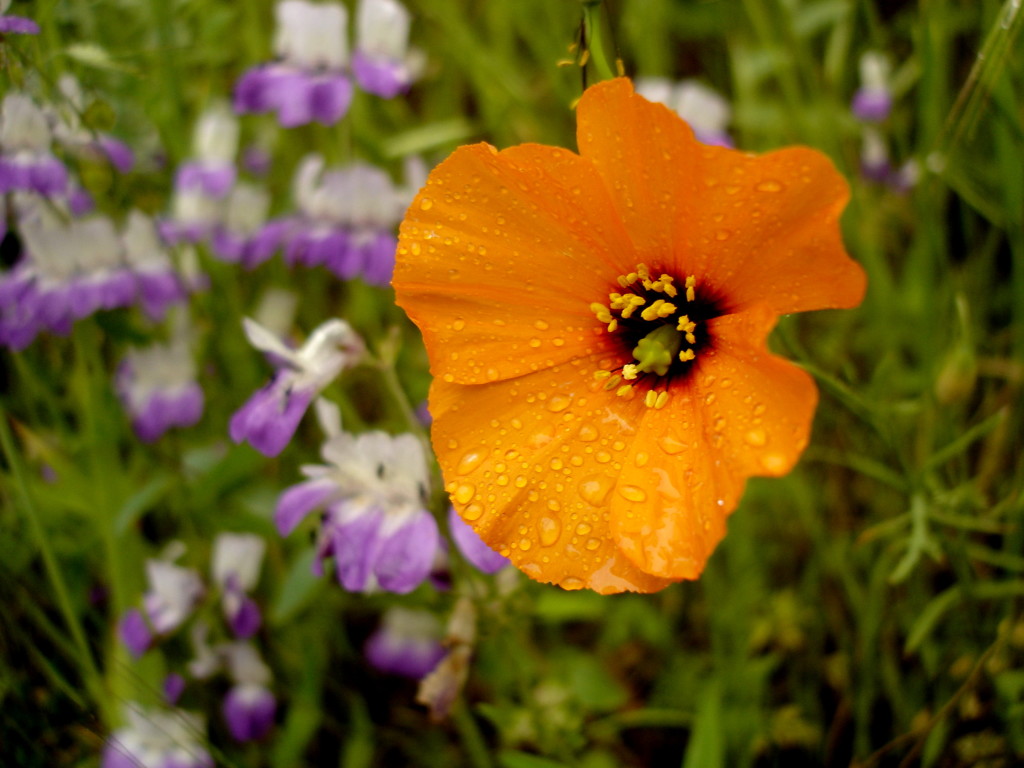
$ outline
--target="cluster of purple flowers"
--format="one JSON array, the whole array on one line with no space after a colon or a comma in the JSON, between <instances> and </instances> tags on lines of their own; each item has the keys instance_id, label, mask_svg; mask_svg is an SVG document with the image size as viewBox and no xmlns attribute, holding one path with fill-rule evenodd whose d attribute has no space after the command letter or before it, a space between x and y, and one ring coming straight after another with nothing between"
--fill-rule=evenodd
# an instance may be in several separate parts
<instances>
[{"instance_id":1,"label":"cluster of purple flowers","mask_svg":"<svg viewBox=\"0 0 1024 768\"><path fill-rule=\"evenodd\" d=\"M18 350L28 346L42 330L64 335L69 332L74 322L99 311L139 304L152 319L160 319L171 304L183 300L191 286L177 270L157 239L152 222L143 214L133 211L120 235L111 220L98 214L75 219L61 214L59 207L41 202L32 196L22 195L14 200L22 249L19 260L11 270L0 276L0 343Z\"/></svg>"},{"instance_id":2,"label":"cluster of purple flowers","mask_svg":"<svg viewBox=\"0 0 1024 768\"><path fill-rule=\"evenodd\" d=\"M225 722L236 741L250 741L262 739L273 725L277 702L269 688L271 676L253 641L262 623L262 614L251 594L257 585L265 547L263 539L253 534L239 533L221 533L214 542L211 569L212 592L217 595L229 638L215 645L209 642L210 626L202 619L193 621L190 634L195 656L188 665L189 676L196 680L205 680L223 670L232 682L222 706ZM139 658L160 641L174 634L194 616L209 591L197 571L180 566L166 558L146 561L149 590L143 596L142 608L128 610L121 619L119 633L122 641L134 657ZM184 677L175 674L168 677L165 686L168 702L174 705L186 686ZM130 733L114 734L119 749L107 748L111 759L132 753ZM104 762L104 768L111 768L118 764Z\"/></svg>"},{"instance_id":3,"label":"cluster of purple flowers","mask_svg":"<svg viewBox=\"0 0 1024 768\"><path fill-rule=\"evenodd\" d=\"M315 121L327 125L338 122L347 112L353 96L352 76L363 90L388 99L406 90L418 74L419 58L408 49L410 14L397 0L360 0L357 12L355 51L350 58L347 38L348 12L341 3L314 3L303 0L280 0L276 7L277 30L274 43L275 61L249 69L235 86L234 107L240 113L274 112L282 126L294 127Z\"/></svg>"}]
</instances>

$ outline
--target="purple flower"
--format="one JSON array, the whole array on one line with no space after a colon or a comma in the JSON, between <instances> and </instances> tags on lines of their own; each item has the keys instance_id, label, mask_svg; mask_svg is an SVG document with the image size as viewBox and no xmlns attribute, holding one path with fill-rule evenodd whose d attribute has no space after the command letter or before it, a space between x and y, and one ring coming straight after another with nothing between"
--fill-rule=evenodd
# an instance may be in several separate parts
<instances>
[{"instance_id":1,"label":"purple flower","mask_svg":"<svg viewBox=\"0 0 1024 768\"><path fill-rule=\"evenodd\" d=\"M180 332L170 343L153 345L145 349L134 349L126 355L118 369L116 388L122 403L129 414L136 434L144 442L153 442L173 427L190 427L197 423L203 414L204 395L196 380L196 371L186 333Z\"/></svg>"},{"instance_id":2,"label":"purple flower","mask_svg":"<svg viewBox=\"0 0 1024 768\"><path fill-rule=\"evenodd\" d=\"M303 472L309 479L285 491L279 499L275 517L281 535L288 535L312 510L325 509L318 536L318 561L333 558L337 579L349 591L367 592L377 589L399 593L412 591L428 577L441 544L437 524L424 505L429 479L421 442L411 435L389 436L382 432L369 432L355 437L346 433L334 435L323 445L322 454L327 464L303 467Z\"/></svg>"},{"instance_id":3,"label":"purple flower","mask_svg":"<svg viewBox=\"0 0 1024 768\"><path fill-rule=\"evenodd\" d=\"M272 692L257 684L234 685L228 692L223 703L223 715L233 738L240 742L256 741L262 739L269 731L273 724L276 710L276 702Z\"/></svg>"},{"instance_id":4,"label":"purple flower","mask_svg":"<svg viewBox=\"0 0 1024 768\"><path fill-rule=\"evenodd\" d=\"M352 96L352 85L344 71L348 62L348 51L346 39L347 10L338 3L315 4L301 0L280 0L275 9L277 28L274 47L278 59L274 63L257 66L245 72L236 85L234 96L234 109L240 113L275 112L282 126L293 127L315 121L327 125L337 123L347 112Z\"/></svg>"},{"instance_id":5,"label":"purple flower","mask_svg":"<svg viewBox=\"0 0 1024 768\"><path fill-rule=\"evenodd\" d=\"M873 51L863 53L859 63L861 85L853 97L851 108L856 118L866 123L878 123L884 121L890 113L893 105L891 90L889 85L890 67L888 60L883 54Z\"/></svg>"},{"instance_id":6,"label":"purple flower","mask_svg":"<svg viewBox=\"0 0 1024 768\"><path fill-rule=\"evenodd\" d=\"M442 627L433 615L425 611L395 607L387 610L383 617L381 625L368 639L365 648L365 653L372 666L382 672L418 679L424 676L433 669L445 654L445 649L441 643Z\"/></svg>"},{"instance_id":7,"label":"purple flower","mask_svg":"<svg viewBox=\"0 0 1024 768\"><path fill-rule=\"evenodd\" d=\"M214 253L226 262L240 263L247 268L252 268L268 260L281 245L287 228L286 221L266 221L270 200L269 195L264 189L240 181L232 191L228 199L224 219L213 231L211 242Z\"/></svg>"},{"instance_id":8,"label":"purple flower","mask_svg":"<svg viewBox=\"0 0 1024 768\"><path fill-rule=\"evenodd\" d=\"M131 210L122 233L126 261L131 267L135 275L138 300L147 316L154 321L161 319L171 305L184 301L188 293L185 282L175 268L157 233L157 228L149 217L137 210Z\"/></svg>"},{"instance_id":9,"label":"purple flower","mask_svg":"<svg viewBox=\"0 0 1024 768\"><path fill-rule=\"evenodd\" d=\"M357 41L352 66L356 81L363 90L385 98L391 98L407 90L418 73L417 59L409 54L408 41L411 14L396 0L360 0L356 19Z\"/></svg>"},{"instance_id":10,"label":"purple flower","mask_svg":"<svg viewBox=\"0 0 1024 768\"><path fill-rule=\"evenodd\" d=\"M196 572L163 560L147 560L146 567L149 589L143 597L143 612L133 609L127 610L120 623L119 634L128 649L137 657L150 647L156 637L168 635L184 623L191 615L204 593L202 582Z\"/></svg>"},{"instance_id":11,"label":"purple flower","mask_svg":"<svg viewBox=\"0 0 1024 768\"><path fill-rule=\"evenodd\" d=\"M89 107L79 83L73 75L65 73L58 79L58 85L63 101L58 105L49 107L46 111L54 138L67 149L80 155L105 158L121 173L128 173L134 165L134 156L130 148L119 140L110 136L90 130L82 124L81 117Z\"/></svg>"},{"instance_id":12,"label":"purple flower","mask_svg":"<svg viewBox=\"0 0 1024 768\"><path fill-rule=\"evenodd\" d=\"M135 705L130 705L127 711L128 725L114 732L109 738L101 759L101 768L214 768L214 760L197 738L205 729L202 718L195 714L176 709L147 711Z\"/></svg>"},{"instance_id":13,"label":"purple flower","mask_svg":"<svg viewBox=\"0 0 1024 768\"><path fill-rule=\"evenodd\" d=\"M491 548L484 542L470 525L464 521L453 508L449 508L448 516L449 530L452 538L457 548L470 563L479 570L488 574L493 574L505 567L510 561Z\"/></svg>"},{"instance_id":14,"label":"purple flower","mask_svg":"<svg viewBox=\"0 0 1024 768\"><path fill-rule=\"evenodd\" d=\"M50 152L51 134L45 114L28 96L14 92L10 92L4 97L0 112L0 194L15 191L31 191L46 197L58 197L66 192L68 184L67 168Z\"/></svg>"},{"instance_id":15,"label":"purple flower","mask_svg":"<svg viewBox=\"0 0 1024 768\"><path fill-rule=\"evenodd\" d=\"M261 615L257 605L248 594L254 589L258 581L260 567L265 549L265 540L254 534L221 533L215 538L212 561L212 575L214 583L221 589L224 614L234 635L241 639L247 639L257 632L261 623Z\"/></svg>"},{"instance_id":16,"label":"purple flower","mask_svg":"<svg viewBox=\"0 0 1024 768\"><path fill-rule=\"evenodd\" d=\"M267 354L278 368L271 382L257 392L232 416L229 429L232 440L237 443L248 441L255 449L268 456L276 456L288 444L311 401L345 368L355 364L361 356L364 348L361 340L345 321L336 319L325 322L314 331L304 345L296 350L291 349L269 331L246 317L244 324L246 334L253 347Z\"/></svg>"},{"instance_id":17,"label":"purple flower","mask_svg":"<svg viewBox=\"0 0 1024 768\"><path fill-rule=\"evenodd\" d=\"M183 692L186 685L185 679L180 674L172 673L165 677L163 685L164 698L167 704L172 706L176 704Z\"/></svg>"},{"instance_id":18,"label":"purple flower","mask_svg":"<svg viewBox=\"0 0 1024 768\"><path fill-rule=\"evenodd\" d=\"M0 0L0 33L31 34L38 34L40 29L36 22L27 18L7 15L6 12L10 6L12 0Z\"/></svg>"}]
</instances>

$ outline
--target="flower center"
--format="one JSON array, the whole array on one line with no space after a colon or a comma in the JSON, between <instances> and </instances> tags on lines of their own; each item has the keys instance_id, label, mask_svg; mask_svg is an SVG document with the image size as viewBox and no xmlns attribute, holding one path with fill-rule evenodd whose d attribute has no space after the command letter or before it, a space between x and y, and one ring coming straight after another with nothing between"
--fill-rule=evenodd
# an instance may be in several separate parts
<instances>
[{"instance_id":1,"label":"flower center","mask_svg":"<svg viewBox=\"0 0 1024 768\"><path fill-rule=\"evenodd\" d=\"M619 336L633 359L615 370L595 371L595 377L606 381L604 387L623 397L632 398L639 387L646 390L644 401L647 406L660 409L669 401L668 385L671 381L686 374L696 358L698 349L707 342L706 329L700 326L708 319L717 315L713 301L698 300L696 278L690 274L679 286L674 277L663 273L656 277L645 264L638 264L635 271L618 277L617 281L625 292L609 292L607 305L595 301L589 306L599 321L607 326L607 332Z\"/></svg>"}]
</instances>

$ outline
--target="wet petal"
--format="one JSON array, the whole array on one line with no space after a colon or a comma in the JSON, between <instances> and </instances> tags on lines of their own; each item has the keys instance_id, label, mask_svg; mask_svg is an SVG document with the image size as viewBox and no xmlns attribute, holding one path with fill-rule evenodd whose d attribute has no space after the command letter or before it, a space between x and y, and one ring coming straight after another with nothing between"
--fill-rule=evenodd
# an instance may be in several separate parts
<instances>
[{"instance_id":1,"label":"wet petal","mask_svg":"<svg viewBox=\"0 0 1024 768\"><path fill-rule=\"evenodd\" d=\"M850 194L846 183L825 154L799 146L759 155L700 144L684 121L662 105L651 103L634 93L628 80L618 79L588 88L578 106L578 141L582 155L596 165L611 192L640 259L658 269L674 270L678 274L693 274L734 310L762 300L779 313L855 306L863 297L866 281L863 269L845 254L837 222Z\"/></svg>"},{"instance_id":2,"label":"wet petal","mask_svg":"<svg viewBox=\"0 0 1024 768\"><path fill-rule=\"evenodd\" d=\"M602 592L655 591L669 583L641 572L618 550L609 532L609 497L634 434L632 411L636 406L595 385L592 373L606 362L597 357L581 359L513 380L478 386L462 386L435 380L430 395L433 441L454 507L488 545L505 556L530 577L571 589L586 587Z\"/></svg>"},{"instance_id":3,"label":"wet petal","mask_svg":"<svg viewBox=\"0 0 1024 768\"><path fill-rule=\"evenodd\" d=\"M600 350L607 342L589 307L594 301L605 301L623 267L635 267L630 246L606 190L591 164L567 150L528 144L498 153L488 145L461 147L434 171L409 209L402 225L394 281L397 299L423 333L435 376L451 383L476 384L518 376Z\"/></svg>"}]
</instances>

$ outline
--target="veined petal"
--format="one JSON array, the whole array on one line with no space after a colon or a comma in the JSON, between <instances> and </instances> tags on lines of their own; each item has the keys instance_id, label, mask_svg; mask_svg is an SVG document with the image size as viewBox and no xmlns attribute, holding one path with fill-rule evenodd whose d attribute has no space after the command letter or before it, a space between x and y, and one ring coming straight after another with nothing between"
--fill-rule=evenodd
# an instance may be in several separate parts
<instances>
[{"instance_id":1,"label":"veined petal","mask_svg":"<svg viewBox=\"0 0 1024 768\"><path fill-rule=\"evenodd\" d=\"M588 88L578 104L578 141L581 154L598 168L641 261L682 274L693 274L716 295L727 297L730 311L761 301L779 313L856 306L864 295L866 280L863 270L844 253L837 222L849 196L848 186L826 155L801 146L758 155L697 143L689 126L663 105L651 103L634 93L628 80L618 79Z\"/></svg>"},{"instance_id":2,"label":"veined petal","mask_svg":"<svg viewBox=\"0 0 1024 768\"><path fill-rule=\"evenodd\" d=\"M477 386L463 386L435 380L431 388L432 438L454 507L485 541L533 579L555 583L567 589L587 587L600 592L657 591L669 582L639 571L619 550L611 537L609 498L635 432L630 412L637 406L596 385L592 374L607 361L591 356L519 378Z\"/></svg>"},{"instance_id":3,"label":"veined petal","mask_svg":"<svg viewBox=\"0 0 1024 768\"><path fill-rule=\"evenodd\" d=\"M594 321L590 303L606 300L618 274L636 265L629 243L604 185L590 162L566 150L530 144L499 152L486 144L462 147L435 169L409 209L402 225L394 281L398 302L421 329L435 376L449 383L473 384L511 378L601 350L606 341Z\"/></svg>"}]
</instances>

